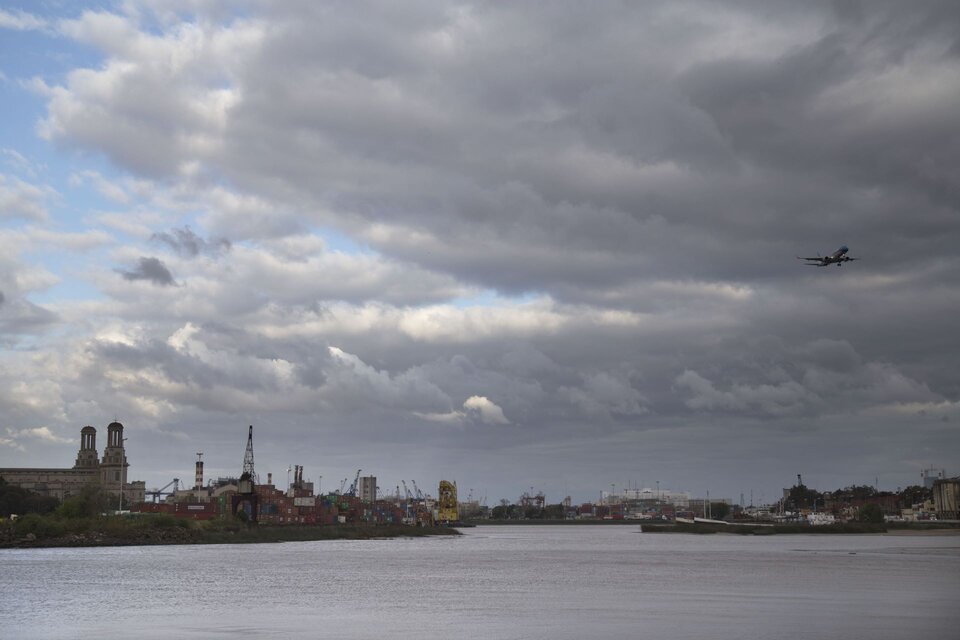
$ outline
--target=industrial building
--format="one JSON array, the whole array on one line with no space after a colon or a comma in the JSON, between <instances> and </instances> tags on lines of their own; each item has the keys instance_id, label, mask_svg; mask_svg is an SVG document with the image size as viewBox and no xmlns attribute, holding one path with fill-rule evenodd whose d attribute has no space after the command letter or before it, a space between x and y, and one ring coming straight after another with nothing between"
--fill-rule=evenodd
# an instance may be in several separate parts
<instances>
[{"instance_id":1,"label":"industrial building","mask_svg":"<svg viewBox=\"0 0 960 640\"><path fill-rule=\"evenodd\" d=\"M651 506L659 504L669 504L681 508L689 508L690 496L687 492L664 490L659 488L627 489L617 492L601 492L601 502L607 504L623 504L631 506Z\"/></svg>"},{"instance_id":2,"label":"industrial building","mask_svg":"<svg viewBox=\"0 0 960 640\"><path fill-rule=\"evenodd\" d=\"M362 501L368 503L374 503L377 499L377 478L373 476L360 477L359 490L359 496Z\"/></svg>"},{"instance_id":3,"label":"industrial building","mask_svg":"<svg viewBox=\"0 0 960 640\"><path fill-rule=\"evenodd\" d=\"M938 519L945 520L956 520L960 519L960 476L952 478L941 478L934 481L932 486L934 509Z\"/></svg>"},{"instance_id":4,"label":"industrial building","mask_svg":"<svg viewBox=\"0 0 960 640\"><path fill-rule=\"evenodd\" d=\"M74 466L70 468L0 468L0 475L7 483L32 491L41 495L54 497L60 500L79 494L85 487L95 484L107 493L117 498L117 503L120 508L143 502L145 495L145 483L141 481L128 482L128 462L125 452L122 423L114 421L107 426L107 443L101 459L98 455L96 444L96 429L91 426L82 427L80 434L80 446Z\"/></svg>"},{"instance_id":5,"label":"industrial building","mask_svg":"<svg viewBox=\"0 0 960 640\"><path fill-rule=\"evenodd\" d=\"M253 427L250 425L243 463L243 471L239 478L220 478L204 486L203 475L203 453L197 453L194 487L181 489L179 479L175 479L162 489L145 492L155 500L136 506L133 510L148 513L164 513L183 518L204 520L234 515L253 523L277 525L366 523L433 524L441 514L451 522L457 521L456 486L441 481L441 494L447 497L435 512L435 503L417 489L415 497L405 486L405 497L401 498L398 490L394 500L378 499L377 477L370 475L361 477L359 468L350 487L345 490L346 478L340 490L326 495L315 495L313 483L304 479L304 466L292 466L293 478L285 492L274 485L272 473L266 473L266 482L262 483L255 469L253 445ZM173 491L165 491L172 485Z\"/></svg>"}]
</instances>

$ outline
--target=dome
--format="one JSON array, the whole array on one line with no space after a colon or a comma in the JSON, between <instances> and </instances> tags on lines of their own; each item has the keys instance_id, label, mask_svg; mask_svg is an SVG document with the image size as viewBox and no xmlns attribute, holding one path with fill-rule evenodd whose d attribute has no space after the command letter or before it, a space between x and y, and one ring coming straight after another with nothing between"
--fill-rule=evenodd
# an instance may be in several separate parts
<instances>
[{"instance_id":1,"label":"dome","mask_svg":"<svg viewBox=\"0 0 960 640\"><path fill-rule=\"evenodd\" d=\"M109 423L108 428L109 430L118 429L123 429L123 425L120 423L116 421Z\"/></svg>"}]
</instances>

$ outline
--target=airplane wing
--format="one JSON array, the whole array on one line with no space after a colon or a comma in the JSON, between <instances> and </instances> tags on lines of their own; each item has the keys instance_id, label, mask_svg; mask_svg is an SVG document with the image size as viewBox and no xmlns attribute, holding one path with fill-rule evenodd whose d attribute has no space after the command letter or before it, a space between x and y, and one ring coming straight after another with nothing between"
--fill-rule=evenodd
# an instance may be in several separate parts
<instances>
[{"instance_id":1,"label":"airplane wing","mask_svg":"<svg viewBox=\"0 0 960 640\"><path fill-rule=\"evenodd\" d=\"M797 259L809 261L821 262L823 261L822 257L809 257L803 258L805 257L796 256Z\"/></svg>"}]
</instances>

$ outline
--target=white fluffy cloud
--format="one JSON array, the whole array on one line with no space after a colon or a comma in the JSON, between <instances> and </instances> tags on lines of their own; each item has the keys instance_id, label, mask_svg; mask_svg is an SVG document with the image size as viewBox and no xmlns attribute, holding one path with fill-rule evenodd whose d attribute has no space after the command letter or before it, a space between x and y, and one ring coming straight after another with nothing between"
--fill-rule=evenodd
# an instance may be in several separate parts
<instances>
[{"instance_id":1,"label":"white fluffy cloud","mask_svg":"<svg viewBox=\"0 0 960 640\"><path fill-rule=\"evenodd\" d=\"M456 410L444 413L426 413L414 412L420 417L430 421L454 424L474 423L495 424L499 425L510 424L501 407L484 396L473 395L463 402L463 410Z\"/></svg>"}]
</instances>

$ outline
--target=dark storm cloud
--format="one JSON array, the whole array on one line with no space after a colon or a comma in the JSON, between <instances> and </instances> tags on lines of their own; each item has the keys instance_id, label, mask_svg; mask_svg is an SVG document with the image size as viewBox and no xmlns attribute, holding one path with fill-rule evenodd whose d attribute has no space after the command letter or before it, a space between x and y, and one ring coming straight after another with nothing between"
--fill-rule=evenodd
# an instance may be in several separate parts
<instances>
[{"instance_id":1,"label":"dark storm cloud","mask_svg":"<svg viewBox=\"0 0 960 640\"><path fill-rule=\"evenodd\" d=\"M389 255L509 293L540 290L569 301L595 300L642 279L664 277L716 280L794 277L784 257L807 251L830 251L837 241L871 247L888 262L899 260L889 232L918 243L941 237L952 218L942 205L957 184L948 168L958 163L950 134L958 123L953 97L957 59L950 56L958 13L950 3L931 3L919 12L888 3L853 8L825 3L798 8L790 3L676 3L670 11L654 5L525 7L462 3L444 13L420 8L396 17L389 7L356 3L330 13L299 4L268 7L270 30L235 59L213 59L227 70L241 99L231 108L218 154L199 157L191 145L168 141L171 168L186 158L218 168L264 200L284 203L354 235ZM145 66L140 81L165 86L165 120L180 120L198 136L209 134L193 120L193 94L203 88L203 75L157 80ZM220 232L278 219L274 212L214 213ZM142 115L130 107L145 96L119 76L113 86L118 108L134 121ZM117 137L86 139L89 118L75 127L77 139L107 150ZM748 246L756 262L741 259Z\"/></svg>"},{"instance_id":2,"label":"dark storm cloud","mask_svg":"<svg viewBox=\"0 0 960 640\"><path fill-rule=\"evenodd\" d=\"M916 107L896 105L889 65L899 63L904 76L928 68L929 83L938 83L936 63L949 80L957 62L944 58L956 12L946 3L930 6L934 18L900 12L894 4L837 18L827 4L807 13L811 36L789 33L793 9L780 3L749 17L745 5L710 6L697 18L692 4L671 15L641 6L618 13L509 9L467 5L469 25L414 14L398 26L366 20L356 43L344 44L333 25L316 30L282 12L274 25L286 35L265 41L261 58L245 68L240 82L251 90L235 112L236 135L224 164L240 182L273 191L263 178L279 179L306 199L329 202L367 223L395 225L394 233L367 232L363 238L385 253L508 292L543 290L567 300L597 299L605 290L657 275L710 279L788 276L784 257L851 238L876 247L895 262L894 244L867 223L881 216L897 234L933 237L950 223L947 215L917 198L933 189L949 194L953 181L937 167L956 165L950 133L958 123L952 100L923 96ZM751 52L723 40L728 35L710 23L711 10L787 34L782 44ZM394 36L374 39L373 34L404 32L414 37L448 32L457 46L431 55ZM717 38L716 54L672 61L664 51ZM655 24L662 30L645 30L649 43L621 25ZM298 142L304 129L315 135L315 146ZM854 100L860 84L876 92ZM329 57L334 56L326 76L316 76ZM274 135L265 138L259 130L269 121ZM741 256L749 249L758 262L745 263ZM499 39L483 39L486 32L504 33ZM290 74L271 73L282 62ZM355 174L369 177L353 189ZM351 9L339 18L353 25ZM755 264L772 264L759 275Z\"/></svg>"},{"instance_id":3,"label":"dark storm cloud","mask_svg":"<svg viewBox=\"0 0 960 640\"><path fill-rule=\"evenodd\" d=\"M176 284L172 274L162 261L154 257L141 257L138 264L135 268L127 270L117 268L116 271L122 275L124 279L132 281L145 280L161 286L168 286Z\"/></svg>"},{"instance_id":4,"label":"dark storm cloud","mask_svg":"<svg viewBox=\"0 0 960 640\"><path fill-rule=\"evenodd\" d=\"M682 83L694 104L705 111L741 157L831 185L835 190L844 186L879 187L894 193L901 189L926 194L938 201L956 201L957 182L940 169L956 165L960 155L946 132L960 123L953 101L956 90L927 85L955 79L956 62L947 52L960 25L960 14L953 5L941 4L933 15L896 8L884 15L842 23L814 42L769 61L724 60L705 64L688 72ZM891 81L899 74L917 74L915 86L905 76L903 86L895 88ZM922 225L938 222L927 214L912 223Z\"/></svg>"},{"instance_id":5,"label":"dark storm cloud","mask_svg":"<svg viewBox=\"0 0 960 640\"><path fill-rule=\"evenodd\" d=\"M161 232L153 234L152 239L168 246L180 256L190 258L203 254L214 256L223 252L229 251L231 244L227 238L214 238L207 240L194 233L188 225L181 229L174 228L169 232Z\"/></svg>"}]
</instances>

